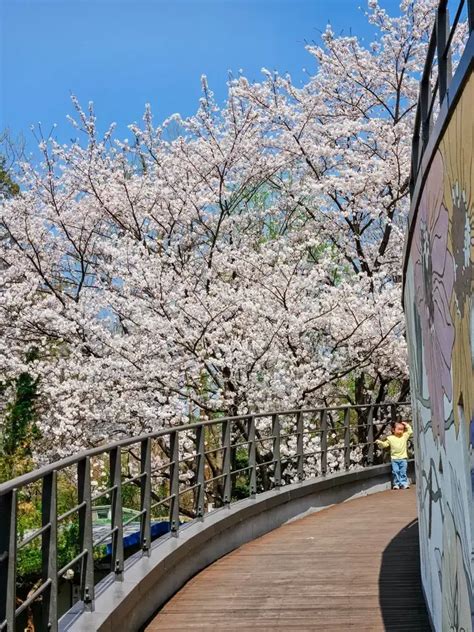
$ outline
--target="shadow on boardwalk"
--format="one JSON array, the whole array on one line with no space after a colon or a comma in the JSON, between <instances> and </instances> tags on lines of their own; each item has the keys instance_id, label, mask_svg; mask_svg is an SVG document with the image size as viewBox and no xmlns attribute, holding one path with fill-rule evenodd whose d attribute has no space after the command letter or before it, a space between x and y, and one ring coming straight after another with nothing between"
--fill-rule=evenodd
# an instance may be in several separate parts
<instances>
[{"instance_id":1,"label":"shadow on boardwalk","mask_svg":"<svg viewBox=\"0 0 474 632\"><path fill-rule=\"evenodd\" d=\"M389 543L383 552L379 580L379 592L380 606L385 630L389 632L408 631L412 632L419 631L431 631L421 586L419 547L418 520L413 520L402 529Z\"/></svg>"}]
</instances>

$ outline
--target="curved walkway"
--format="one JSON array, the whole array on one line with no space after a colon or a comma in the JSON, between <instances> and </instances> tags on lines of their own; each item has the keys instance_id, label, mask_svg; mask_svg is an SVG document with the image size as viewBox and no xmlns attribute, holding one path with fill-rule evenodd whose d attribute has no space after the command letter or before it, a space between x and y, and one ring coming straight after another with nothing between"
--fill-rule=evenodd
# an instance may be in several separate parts
<instances>
[{"instance_id":1,"label":"curved walkway","mask_svg":"<svg viewBox=\"0 0 474 632\"><path fill-rule=\"evenodd\" d=\"M146 628L146 632L158 632L173 630L251 631L296 630L300 631L385 630L426 631L430 629L421 592L415 490L405 491L387 491L346 502L287 524L241 547L217 561L188 582L163 608Z\"/></svg>"}]
</instances>

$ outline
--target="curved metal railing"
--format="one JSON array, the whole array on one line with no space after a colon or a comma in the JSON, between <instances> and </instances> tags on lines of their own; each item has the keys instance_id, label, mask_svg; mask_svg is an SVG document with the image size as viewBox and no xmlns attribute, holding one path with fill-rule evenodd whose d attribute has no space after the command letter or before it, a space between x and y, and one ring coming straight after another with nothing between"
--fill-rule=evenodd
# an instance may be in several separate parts
<instances>
[{"instance_id":1,"label":"curved metal railing","mask_svg":"<svg viewBox=\"0 0 474 632\"><path fill-rule=\"evenodd\" d=\"M466 4L468 36L474 31L474 0L456 0L450 3L446 0L440 0L436 13L435 23L431 35L428 47L427 55L421 80L415 120L415 125L412 146L412 152L410 186L410 193L413 194L423 155L431 136L435 121L435 108L437 99L440 108L446 96L452 79L452 45L454 36ZM448 10L448 4L453 7L454 17L451 25ZM433 85L432 76L438 73Z\"/></svg>"},{"instance_id":2,"label":"curved metal railing","mask_svg":"<svg viewBox=\"0 0 474 632\"><path fill-rule=\"evenodd\" d=\"M115 581L123 580L127 553L141 551L141 556L149 556L152 541L165 531L177 537L182 521L202 518L206 512L267 490L335 471L374 465L379 457L374 454L374 442L390 421L409 416L409 403L403 402L341 407L287 410L215 419L167 429L101 446L62 460L0 485L0 629L14 632L19 618L40 599L42 622L36 629L57 630L61 611L58 607L58 587L64 577L73 574L85 609L93 609L97 562L108 565ZM40 561L40 580L20 603L17 598L17 563L24 553L35 553ZM31 509L32 499L36 498L36 524L30 520L28 529L22 529L21 513L25 505ZM63 532L77 534L72 548L62 552L59 545ZM98 525L93 521L101 506L111 521ZM65 505L57 491L66 485L69 504Z\"/></svg>"}]
</instances>

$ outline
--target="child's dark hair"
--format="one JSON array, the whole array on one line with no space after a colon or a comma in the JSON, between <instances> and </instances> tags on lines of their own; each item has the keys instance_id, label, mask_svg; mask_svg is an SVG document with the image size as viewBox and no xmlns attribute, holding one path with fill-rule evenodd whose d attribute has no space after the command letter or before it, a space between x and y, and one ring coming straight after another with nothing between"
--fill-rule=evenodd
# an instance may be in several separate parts
<instances>
[{"instance_id":1,"label":"child's dark hair","mask_svg":"<svg viewBox=\"0 0 474 632\"><path fill-rule=\"evenodd\" d=\"M397 424L402 424L406 423L402 420L394 420L390 422L390 426L393 432L395 429Z\"/></svg>"}]
</instances>

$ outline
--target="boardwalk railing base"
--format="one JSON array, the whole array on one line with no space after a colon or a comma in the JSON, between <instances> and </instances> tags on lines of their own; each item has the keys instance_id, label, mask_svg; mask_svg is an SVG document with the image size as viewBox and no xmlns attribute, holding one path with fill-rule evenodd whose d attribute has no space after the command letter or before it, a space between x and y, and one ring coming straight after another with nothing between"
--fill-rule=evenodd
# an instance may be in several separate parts
<instances>
[{"instance_id":1,"label":"boardwalk railing base","mask_svg":"<svg viewBox=\"0 0 474 632\"><path fill-rule=\"evenodd\" d=\"M127 561L130 565L123 582L104 581L98 587L94 612L85 612L80 602L60 620L60 629L75 632L95 631L110 632L118 630L131 631L139 630L190 578L216 560L240 546L290 521L356 497L382 491L390 487L390 465L379 465L363 469L334 474L298 483L260 494L256 498L243 500L208 514L201 520L190 523L180 530L178 537L167 537L156 542L149 557L138 556Z\"/></svg>"}]
</instances>

